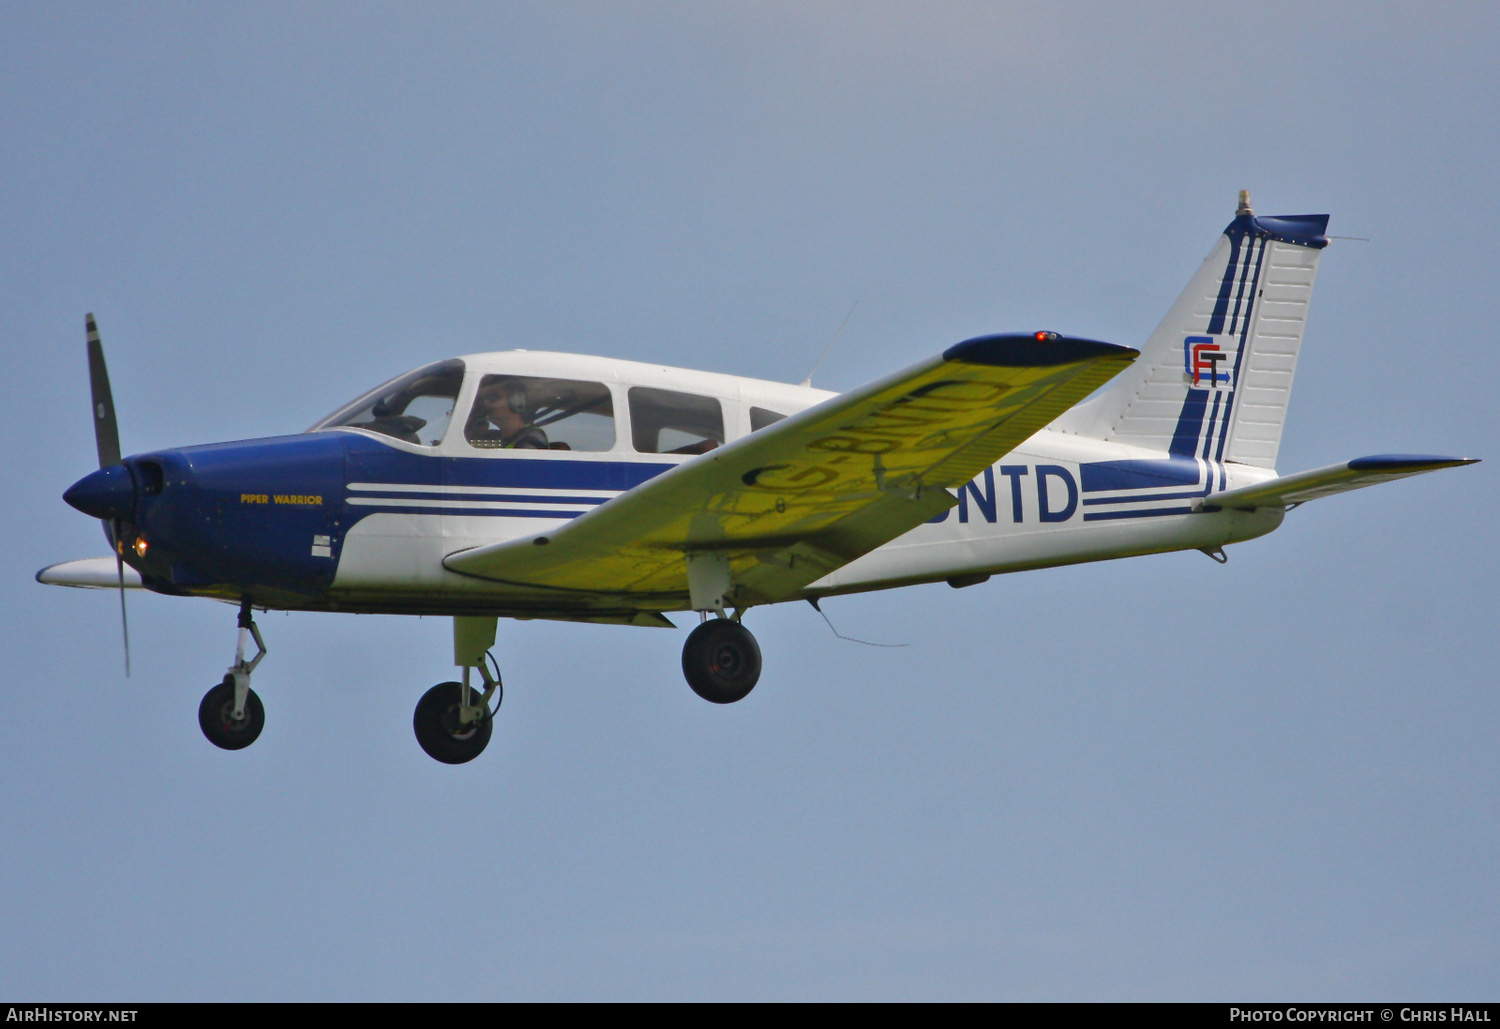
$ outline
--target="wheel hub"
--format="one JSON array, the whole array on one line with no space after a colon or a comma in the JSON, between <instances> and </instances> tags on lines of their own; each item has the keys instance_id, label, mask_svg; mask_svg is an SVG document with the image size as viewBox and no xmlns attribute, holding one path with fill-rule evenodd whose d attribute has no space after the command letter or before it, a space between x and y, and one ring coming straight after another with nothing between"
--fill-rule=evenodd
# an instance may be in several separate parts
<instances>
[{"instance_id":1,"label":"wheel hub","mask_svg":"<svg viewBox=\"0 0 1500 1029\"><path fill-rule=\"evenodd\" d=\"M251 721L248 709L239 719L233 717L234 705L233 695L221 707L220 721L225 730L231 732L243 731Z\"/></svg>"},{"instance_id":2,"label":"wheel hub","mask_svg":"<svg viewBox=\"0 0 1500 1029\"><path fill-rule=\"evenodd\" d=\"M714 652L713 667L715 672L727 678L731 678L739 674L744 665L743 656L738 647L728 644L723 644Z\"/></svg>"}]
</instances>

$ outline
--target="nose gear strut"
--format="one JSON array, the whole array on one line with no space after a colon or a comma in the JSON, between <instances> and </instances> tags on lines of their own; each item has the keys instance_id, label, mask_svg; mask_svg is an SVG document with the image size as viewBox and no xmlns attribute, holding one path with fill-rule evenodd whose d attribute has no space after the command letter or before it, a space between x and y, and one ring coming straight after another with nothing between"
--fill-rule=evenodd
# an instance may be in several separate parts
<instances>
[{"instance_id":1,"label":"nose gear strut","mask_svg":"<svg viewBox=\"0 0 1500 1029\"><path fill-rule=\"evenodd\" d=\"M268 652L251 614L251 601L245 597L241 603L238 619L239 629L235 661L228 669L222 681L207 692L200 704L199 717L201 729L210 742L223 749L236 750L246 748L257 739L264 725L264 710L260 700L250 687L251 674ZM245 660L246 643L252 637L259 651L250 661Z\"/></svg>"}]
</instances>

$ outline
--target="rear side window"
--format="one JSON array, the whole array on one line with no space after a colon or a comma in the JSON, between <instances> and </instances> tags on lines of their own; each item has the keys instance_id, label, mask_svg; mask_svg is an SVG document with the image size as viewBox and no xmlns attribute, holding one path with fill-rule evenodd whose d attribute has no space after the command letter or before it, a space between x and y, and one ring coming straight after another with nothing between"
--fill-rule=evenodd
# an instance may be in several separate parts
<instances>
[{"instance_id":1,"label":"rear side window","mask_svg":"<svg viewBox=\"0 0 1500 1029\"><path fill-rule=\"evenodd\" d=\"M642 453L677 454L699 454L718 447L725 439L723 414L720 402L714 398L692 394L646 387L632 387L628 393L634 449Z\"/></svg>"},{"instance_id":2,"label":"rear side window","mask_svg":"<svg viewBox=\"0 0 1500 1029\"><path fill-rule=\"evenodd\" d=\"M751 406L750 411L751 432L757 431L783 419L787 416L767 409Z\"/></svg>"}]
</instances>

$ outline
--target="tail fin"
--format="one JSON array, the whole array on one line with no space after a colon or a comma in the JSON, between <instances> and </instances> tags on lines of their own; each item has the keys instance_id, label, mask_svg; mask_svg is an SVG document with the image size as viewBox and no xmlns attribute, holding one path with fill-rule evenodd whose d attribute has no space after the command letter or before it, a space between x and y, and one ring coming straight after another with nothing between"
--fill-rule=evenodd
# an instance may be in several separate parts
<instances>
[{"instance_id":1,"label":"tail fin","mask_svg":"<svg viewBox=\"0 0 1500 1029\"><path fill-rule=\"evenodd\" d=\"M1079 408L1057 428L1173 454L1274 468L1319 255L1326 244L1327 215L1256 217L1249 207L1247 192L1241 192L1239 210L1193 279L1143 348L1141 357L1104 392Z\"/></svg>"}]
</instances>

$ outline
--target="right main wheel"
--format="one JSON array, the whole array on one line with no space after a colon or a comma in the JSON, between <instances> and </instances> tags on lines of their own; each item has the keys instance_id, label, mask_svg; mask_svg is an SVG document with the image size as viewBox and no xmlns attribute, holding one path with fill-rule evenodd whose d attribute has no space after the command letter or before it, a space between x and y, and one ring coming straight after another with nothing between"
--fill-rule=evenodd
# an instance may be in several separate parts
<instances>
[{"instance_id":1,"label":"right main wheel","mask_svg":"<svg viewBox=\"0 0 1500 1029\"><path fill-rule=\"evenodd\" d=\"M461 764L475 759L487 746L493 730L492 715L488 712L476 723L464 725L459 721L462 686L460 682L445 682L432 687L422 696L415 709L413 727L420 746L431 757L446 764ZM482 691L471 690L471 698L476 699L482 695Z\"/></svg>"},{"instance_id":2,"label":"right main wheel","mask_svg":"<svg viewBox=\"0 0 1500 1029\"><path fill-rule=\"evenodd\" d=\"M753 635L739 623L723 618L712 618L695 628L685 642L682 657L683 671L689 685L698 696L715 704L729 704L743 699L755 686L761 672L761 654Z\"/></svg>"}]
</instances>

